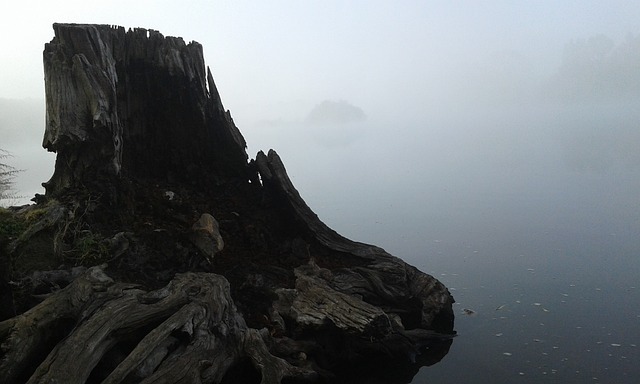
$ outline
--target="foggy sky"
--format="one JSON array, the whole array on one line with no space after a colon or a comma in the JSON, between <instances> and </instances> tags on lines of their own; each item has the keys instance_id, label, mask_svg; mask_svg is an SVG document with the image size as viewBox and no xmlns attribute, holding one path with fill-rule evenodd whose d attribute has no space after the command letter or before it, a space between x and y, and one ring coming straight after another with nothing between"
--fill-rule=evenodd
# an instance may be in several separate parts
<instances>
[{"instance_id":1,"label":"foggy sky","mask_svg":"<svg viewBox=\"0 0 640 384\"><path fill-rule=\"evenodd\" d=\"M448 2L324 1L295 2L167 1L112 1L90 4L78 1L40 2L35 9L32 2L15 3L0 15L0 63L0 146L14 153L15 168L27 169L17 181L18 190L31 198L53 171L53 157L41 148L44 120L42 49L53 36L52 22L100 23L156 29L163 33L201 42L224 104L247 140L250 158L260 149L276 148L306 202L331 226L350 237L407 253L397 235L424 236L416 226L425 221L454 226L464 221L471 227L483 217L477 201L516 216L519 208L499 204L516 195L523 206L545 198L558 206L557 211L572 216L570 199L584 199L608 206L610 198L637 209L632 197L640 191L638 180L640 161L640 3L625 1ZM584 177L611 180L611 190L593 191L583 185Z\"/></svg>"}]
</instances>

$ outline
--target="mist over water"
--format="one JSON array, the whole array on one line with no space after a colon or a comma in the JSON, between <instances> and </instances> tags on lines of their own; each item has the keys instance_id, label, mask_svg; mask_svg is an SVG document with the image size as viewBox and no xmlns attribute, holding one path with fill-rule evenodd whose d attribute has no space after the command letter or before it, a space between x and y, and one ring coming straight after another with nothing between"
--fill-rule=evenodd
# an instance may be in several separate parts
<instances>
[{"instance_id":1,"label":"mist over water","mask_svg":"<svg viewBox=\"0 0 640 384\"><path fill-rule=\"evenodd\" d=\"M251 132L257 138L252 142L269 142L282 156L292 178L306 200L330 225L356 239L384 245L389 251L403 255L419 252L426 235L433 240L459 237L465 230L470 236L491 231L506 236L536 227L543 229L571 227L574 223L589 224L593 231L625 232L624 224L638 214L637 194L640 190L640 156L636 150L640 141L640 114L637 100L626 100L616 103L528 104L521 107L497 106L472 109L461 106L459 115L425 117L422 121L408 121L400 114L396 120L385 122L369 120L352 124L319 126L286 123L275 129Z\"/></svg>"}]
</instances>

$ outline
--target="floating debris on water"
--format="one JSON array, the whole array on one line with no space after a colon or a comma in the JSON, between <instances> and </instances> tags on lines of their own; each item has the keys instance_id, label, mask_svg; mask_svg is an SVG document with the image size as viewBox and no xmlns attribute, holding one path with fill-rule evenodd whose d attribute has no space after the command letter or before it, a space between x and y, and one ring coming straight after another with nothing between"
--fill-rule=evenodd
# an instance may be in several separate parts
<instances>
[{"instance_id":1,"label":"floating debris on water","mask_svg":"<svg viewBox=\"0 0 640 384\"><path fill-rule=\"evenodd\" d=\"M497 337L500 337L504 334L502 333L498 333L494 335Z\"/></svg>"},{"instance_id":2,"label":"floating debris on water","mask_svg":"<svg viewBox=\"0 0 640 384\"><path fill-rule=\"evenodd\" d=\"M472 316L476 314L476 311L473 310L468 308L463 308L462 310L464 314L468 316Z\"/></svg>"},{"instance_id":3,"label":"floating debris on water","mask_svg":"<svg viewBox=\"0 0 640 384\"><path fill-rule=\"evenodd\" d=\"M499 306L494 310L498 311L504 309L506 306L506 304L504 304Z\"/></svg>"},{"instance_id":4,"label":"floating debris on water","mask_svg":"<svg viewBox=\"0 0 640 384\"><path fill-rule=\"evenodd\" d=\"M611 343L610 346L615 347L621 347L621 344L615 343Z\"/></svg>"},{"instance_id":5,"label":"floating debris on water","mask_svg":"<svg viewBox=\"0 0 640 384\"><path fill-rule=\"evenodd\" d=\"M532 304L535 306L541 306L541 303L536 303L538 302Z\"/></svg>"},{"instance_id":6,"label":"floating debris on water","mask_svg":"<svg viewBox=\"0 0 640 384\"><path fill-rule=\"evenodd\" d=\"M512 356L512 354L508 352L504 352L503 355L508 356Z\"/></svg>"}]
</instances>

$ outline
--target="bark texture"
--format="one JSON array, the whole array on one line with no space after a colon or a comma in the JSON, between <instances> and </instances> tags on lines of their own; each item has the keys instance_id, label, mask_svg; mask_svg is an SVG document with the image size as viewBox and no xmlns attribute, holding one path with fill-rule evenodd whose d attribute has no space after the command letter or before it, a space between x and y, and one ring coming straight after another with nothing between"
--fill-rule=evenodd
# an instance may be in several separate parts
<instances>
[{"instance_id":1,"label":"bark texture","mask_svg":"<svg viewBox=\"0 0 640 384\"><path fill-rule=\"evenodd\" d=\"M55 24L55 37L44 50L47 114L44 147L58 153L54 174L46 184L46 196L37 196L35 205L13 208L9 211L18 231L0 237L1 264L9 269L2 276L3 300L11 310L0 322L0 376L8 383L260 383L303 382L398 383L409 381L421 366L434 364L446 355L453 338L453 298L443 284L377 247L349 240L326 226L306 204L290 181L280 157L272 149L248 162L244 140L222 103L209 70L205 68L201 45L148 30L96 25Z\"/></svg>"},{"instance_id":2,"label":"bark texture","mask_svg":"<svg viewBox=\"0 0 640 384\"><path fill-rule=\"evenodd\" d=\"M204 65L202 46L195 42L186 44L182 38L165 37L156 31L139 28L127 31L123 28L103 25L84 25L54 24L55 38L45 46L44 61L47 116L43 147L57 153L55 172L47 186L47 194L54 195L96 177L100 180L125 172L130 177L171 179L186 181L210 175L212 166L222 176L242 174L247 159L244 139L223 107L211 73Z\"/></svg>"}]
</instances>

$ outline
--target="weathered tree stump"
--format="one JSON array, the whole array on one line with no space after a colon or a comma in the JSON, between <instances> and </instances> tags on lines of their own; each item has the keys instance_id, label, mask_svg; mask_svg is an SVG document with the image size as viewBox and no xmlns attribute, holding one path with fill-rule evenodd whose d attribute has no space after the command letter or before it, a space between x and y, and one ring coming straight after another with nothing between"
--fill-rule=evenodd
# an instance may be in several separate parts
<instances>
[{"instance_id":1,"label":"weathered tree stump","mask_svg":"<svg viewBox=\"0 0 640 384\"><path fill-rule=\"evenodd\" d=\"M24 230L0 240L2 265L10 266L3 276L17 314L0 322L0 377L11 383L174 383L405 382L422 366L436 363L447 353L453 334L452 296L439 281L377 247L348 240L323 224L295 190L276 151L260 152L248 163L244 140L221 101L209 70L205 69L201 46L144 29L128 30L112 26L55 24L55 37L44 51L47 115L44 147L57 153L56 168L37 204L11 209L12 220L22 223Z\"/></svg>"}]
</instances>

